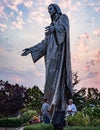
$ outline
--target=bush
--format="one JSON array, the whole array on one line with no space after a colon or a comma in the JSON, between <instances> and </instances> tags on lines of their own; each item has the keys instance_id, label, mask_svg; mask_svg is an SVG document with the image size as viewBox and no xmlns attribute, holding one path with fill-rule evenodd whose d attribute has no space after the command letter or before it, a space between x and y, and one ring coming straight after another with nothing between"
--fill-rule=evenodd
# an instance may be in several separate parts
<instances>
[{"instance_id":1,"label":"bush","mask_svg":"<svg viewBox=\"0 0 100 130\"><path fill-rule=\"evenodd\" d=\"M72 127L67 127L63 129L65 130L100 130L100 127L84 127L74 126Z\"/></svg>"},{"instance_id":2,"label":"bush","mask_svg":"<svg viewBox=\"0 0 100 130\"><path fill-rule=\"evenodd\" d=\"M23 113L20 118L21 118L21 122L24 123L25 123L30 120L33 116L37 115L37 112L32 110L28 110L28 111Z\"/></svg>"},{"instance_id":3,"label":"bush","mask_svg":"<svg viewBox=\"0 0 100 130\"><path fill-rule=\"evenodd\" d=\"M89 116L91 120L95 118L96 118L100 119L100 106L96 106L92 107L86 107L82 110L84 114Z\"/></svg>"},{"instance_id":4,"label":"bush","mask_svg":"<svg viewBox=\"0 0 100 130\"><path fill-rule=\"evenodd\" d=\"M14 117L10 118L4 118L0 119L0 127L11 127L15 128L20 126L21 125L21 121L20 118Z\"/></svg>"},{"instance_id":5,"label":"bush","mask_svg":"<svg viewBox=\"0 0 100 130\"><path fill-rule=\"evenodd\" d=\"M88 116L83 116L85 115L81 112L77 112L77 114L72 116L68 116L67 119L67 121L68 125L75 126L88 126L90 124L90 120Z\"/></svg>"},{"instance_id":6,"label":"bush","mask_svg":"<svg viewBox=\"0 0 100 130\"><path fill-rule=\"evenodd\" d=\"M14 128L18 127L22 124L25 123L30 120L33 116L37 114L36 111L30 110L28 111L23 113L20 118L17 117L5 118L0 119L0 127L14 127Z\"/></svg>"},{"instance_id":7,"label":"bush","mask_svg":"<svg viewBox=\"0 0 100 130\"><path fill-rule=\"evenodd\" d=\"M53 126L50 124L34 124L36 125L32 125L24 127L24 130L53 130Z\"/></svg>"},{"instance_id":8,"label":"bush","mask_svg":"<svg viewBox=\"0 0 100 130\"><path fill-rule=\"evenodd\" d=\"M92 120L91 123L92 126L100 126L100 119L96 119L96 118Z\"/></svg>"}]
</instances>

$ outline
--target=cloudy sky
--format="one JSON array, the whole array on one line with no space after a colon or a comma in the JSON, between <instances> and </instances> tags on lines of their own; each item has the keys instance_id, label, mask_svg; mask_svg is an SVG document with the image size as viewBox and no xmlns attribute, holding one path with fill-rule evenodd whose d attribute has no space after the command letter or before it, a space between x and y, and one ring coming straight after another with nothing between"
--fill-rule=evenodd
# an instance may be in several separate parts
<instances>
[{"instance_id":1,"label":"cloudy sky","mask_svg":"<svg viewBox=\"0 0 100 130\"><path fill-rule=\"evenodd\" d=\"M50 18L48 13L47 8L49 4L54 3L58 4L61 8L62 12L68 15L70 22L71 55L72 65L72 69L74 72L78 71L78 75L81 80L79 84L75 87L78 89L82 87L94 87L100 89L100 33L100 0L0 0L0 79L7 81L7 80L11 83L15 84L16 83L23 85L27 87L31 87L34 85L38 85L41 90L45 89L44 88L45 78L45 71L44 60L42 57L38 62L34 64L30 55L26 57L22 57L21 54L23 49L29 47L33 46L41 41L44 37L44 31L45 26L48 26L50 22Z\"/></svg>"}]
</instances>

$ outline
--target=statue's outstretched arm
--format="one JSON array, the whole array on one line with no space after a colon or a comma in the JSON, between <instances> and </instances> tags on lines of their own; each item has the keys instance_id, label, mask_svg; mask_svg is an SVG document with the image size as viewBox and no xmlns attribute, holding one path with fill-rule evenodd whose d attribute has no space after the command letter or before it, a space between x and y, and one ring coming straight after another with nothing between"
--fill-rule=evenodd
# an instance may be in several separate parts
<instances>
[{"instance_id":1,"label":"statue's outstretched arm","mask_svg":"<svg viewBox=\"0 0 100 130\"><path fill-rule=\"evenodd\" d=\"M24 49L22 54L20 55L25 56L26 56L30 53L34 62L34 63L39 59L45 55L47 50L47 39L46 38L39 43L34 46L33 46L29 48Z\"/></svg>"},{"instance_id":2,"label":"statue's outstretched arm","mask_svg":"<svg viewBox=\"0 0 100 130\"><path fill-rule=\"evenodd\" d=\"M24 49L22 54L20 55L22 56L26 56L31 52L31 48L28 48Z\"/></svg>"}]
</instances>

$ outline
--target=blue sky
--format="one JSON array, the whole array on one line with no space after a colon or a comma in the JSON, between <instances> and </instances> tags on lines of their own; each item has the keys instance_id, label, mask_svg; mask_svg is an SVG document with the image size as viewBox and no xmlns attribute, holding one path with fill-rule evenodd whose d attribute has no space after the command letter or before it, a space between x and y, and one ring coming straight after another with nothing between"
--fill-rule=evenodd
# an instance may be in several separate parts
<instances>
[{"instance_id":1,"label":"blue sky","mask_svg":"<svg viewBox=\"0 0 100 130\"><path fill-rule=\"evenodd\" d=\"M5 81L7 80L11 83L15 84L16 83L23 85L27 87L31 87L34 85L38 85L41 90L45 89L44 88L45 78L45 72L44 59L42 58L36 63L34 64L29 54L27 57L21 57L22 49L33 46L39 42L44 39L44 28L49 25L50 21L50 17L47 10L48 4L55 3L59 5L63 13L69 16L70 26L71 52L72 70L76 72L77 70L78 75L81 80L79 84L75 87L78 89L82 87L97 87L100 91L100 34L100 0L1 0L0 3L0 79Z\"/></svg>"}]
</instances>

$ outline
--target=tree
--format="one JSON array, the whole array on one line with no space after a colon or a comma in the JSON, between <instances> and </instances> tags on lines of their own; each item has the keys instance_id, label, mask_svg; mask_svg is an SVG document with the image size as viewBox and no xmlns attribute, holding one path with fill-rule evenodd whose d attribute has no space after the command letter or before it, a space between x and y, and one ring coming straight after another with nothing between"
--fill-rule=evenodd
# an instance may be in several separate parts
<instances>
[{"instance_id":1,"label":"tree","mask_svg":"<svg viewBox=\"0 0 100 130\"><path fill-rule=\"evenodd\" d=\"M28 88L26 94L27 92L27 99L26 100L27 102L25 106L27 108L39 111L40 113L42 102L43 104L43 97L44 95L42 91L40 90L38 86L34 86L33 88Z\"/></svg>"},{"instance_id":2,"label":"tree","mask_svg":"<svg viewBox=\"0 0 100 130\"><path fill-rule=\"evenodd\" d=\"M80 81L80 79L78 79L78 72L72 72L72 84L74 88L76 84L77 85Z\"/></svg>"},{"instance_id":3,"label":"tree","mask_svg":"<svg viewBox=\"0 0 100 130\"><path fill-rule=\"evenodd\" d=\"M78 72L72 72L72 78L73 92L73 98L74 102L76 105L78 110L81 110L85 105L85 99L86 89L85 88L81 88L81 89L77 91L75 88L75 87L80 81L79 77L78 76Z\"/></svg>"},{"instance_id":4,"label":"tree","mask_svg":"<svg viewBox=\"0 0 100 130\"><path fill-rule=\"evenodd\" d=\"M73 98L74 102L76 105L78 110L80 110L85 107L86 103L86 88L82 88L79 90L74 92L74 94Z\"/></svg>"},{"instance_id":5,"label":"tree","mask_svg":"<svg viewBox=\"0 0 100 130\"><path fill-rule=\"evenodd\" d=\"M87 93L86 102L87 100L87 106L92 105L100 105L100 93L97 88L88 88Z\"/></svg>"},{"instance_id":6,"label":"tree","mask_svg":"<svg viewBox=\"0 0 100 130\"><path fill-rule=\"evenodd\" d=\"M5 116L13 115L19 112L20 109L24 106L25 100L26 90L23 86L19 86L18 84L13 85L8 82L9 81L3 82L5 81L0 80L0 114L4 115Z\"/></svg>"}]
</instances>

